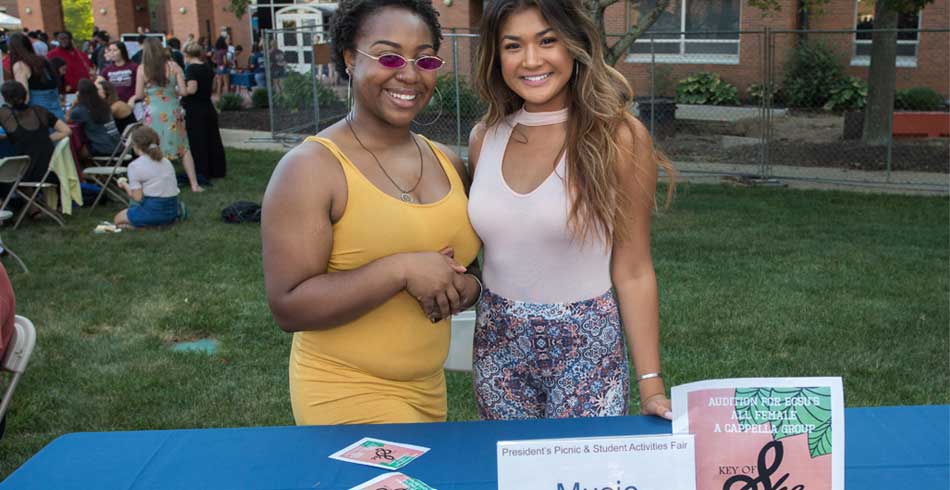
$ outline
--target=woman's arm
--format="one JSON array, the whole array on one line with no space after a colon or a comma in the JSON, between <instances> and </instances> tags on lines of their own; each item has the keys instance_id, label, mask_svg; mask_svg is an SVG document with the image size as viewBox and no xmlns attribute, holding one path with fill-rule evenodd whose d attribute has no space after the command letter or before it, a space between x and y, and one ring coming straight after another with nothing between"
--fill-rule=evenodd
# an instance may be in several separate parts
<instances>
[{"instance_id":1,"label":"woman's arm","mask_svg":"<svg viewBox=\"0 0 950 490\"><path fill-rule=\"evenodd\" d=\"M61 120L57 119L54 126L54 131L49 136L52 141L56 142L71 135L71 130L67 124Z\"/></svg>"},{"instance_id":2,"label":"woman's arm","mask_svg":"<svg viewBox=\"0 0 950 490\"><path fill-rule=\"evenodd\" d=\"M626 240L620 240L615 236L612 253L611 276L617 295L626 338L634 363L636 376L660 372L658 295L656 279L650 251L650 230L657 179L657 172L652 141L645 127L637 120L630 118L630 126L622 125L616 137L621 148L633 148L632 154L623 154L620 167L621 191L629 196L628 223L629 234ZM642 413L671 418L671 404L665 393L663 379L658 376L638 382Z\"/></svg>"},{"instance_id":3,"label":"woman's arm","mask_svg":"<svg viewBox=\"0 0 950 490\"><path fill-rule=\"evenodd\" d=\"M469 143L469 151L468 172L469 180L473 182L477 162L486 132L486 127L483 122L479 122L470 132Z\"/></svg>"},{"instance_id":4,"label":"woman's arm","mask_svg":"<svg viewBox=\"0 0 950 490\"><path fill-rule=\"evenodd\" d=\"M118 100L110 106L111 111L115 120L126 118L132 113L132 109L126 102L121 100Z\"/></svg>"},{"instance_id":5,"label":"woman's arm","mask_svg":"<svg viewBox=\"0 0 950 490\"><path fill-rule=\"evenodd\" d=\"M26 90L26 94L25 103L29 103L29 79L32 75L32 71L26 63L22 61L19 61L13 65L13 72L15 80L19 82Z\"/></svg>"},{"instance_id":6,"label":"woman's arm","mask_svg":"<svg viewBox=\"0 0 950 490\"><path fill-rule=\"evenodd\" d=\"M345 199L346 182L341 169L333 156L318 143L305 143L284 156L272 175L263 200L261 228L266 295L275 320L284 331L328 329L352 321L380 305L404 289L416 297L431 297L451 287L454 274L452 260L435 252L392 255L376 260L356 269L329 274L327 268L333 241L332 214L335 200Z\"/></svg>"},{"instance_id":7,"label":"woman's arm","mask_svg":"<svg viewBox=\"0 0 950 490\"><path fill-rule=\"evenodd\" d=\"M182 69L173 61L169 61L167 65L168 69L171 71L171 75L175 77L177 85L177 91L179 95L187 95L187 90L186 83Z\"/></svg>"},{"instance_id":8,"label":"woman's arm","mask_svg":"<svg viewBox=\"0 0 950 490\"><path fill-rule=\"evenodd\" d=\"M144 197L143 189L141 188L132 189L129 184L125 179L120 179L116 185L125 191L130 198L136 202L140 202Z\"/></svg>"},{"instance_id":9,"label":"woman's arm","mask_svg":"<svg viewBox=\"0 0 950 490\"><path fill-rule=\"evenodd\" d=\"M186 83L186 87L185 94L188 95L193 95L197 93L198 87L198 82L195 80L188 80Z\"/></svg>"},{"instance_id":10,"label":"woman's arm","mask_svg":"<svg viewBox=\"0 0 950 490\"><path fill-rule=\"evenodd\" d=\"M133 107L137 100L141 100L145 98L145 85L144 66L139 65L136 71L136 79L135 86L136 84L135 94L129 99L128 104Z\"/></svg>"},{"instance_id":11,"label":"woman's arm","mask_svg":"<svg viewBox=\"0 0 950 490\"><path fill-rule=\"evenodd\" d=\"M481 272L476 258L467 267L467 271L456 276L454 283L459 295L458 301L451 301L452 315L456 314L472 306L479 298L482 287L480 282ZM450 161L463 184L466 196L468 195L471 183L468 170L460 157L449 147L440 143L434 143ZM428 317L435 316L441 320L441 312L436 309L428 309L423 305Z\"/></svg>"}]
</instances>

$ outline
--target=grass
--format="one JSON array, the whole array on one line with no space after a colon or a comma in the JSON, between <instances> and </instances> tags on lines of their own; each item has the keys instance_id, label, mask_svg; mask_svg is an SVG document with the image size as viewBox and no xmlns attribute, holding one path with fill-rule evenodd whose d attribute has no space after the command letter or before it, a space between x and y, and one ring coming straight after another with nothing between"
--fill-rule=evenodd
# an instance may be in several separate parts
<instances>
[{"instance_id":1,"label":"grass","mask_svg":"<svg viewBox=\"0 0 950 490\"><path fill-rule=\"evenodd\" d=\"M50 221L29 223L17 230L2 229L4 241L26 261L33 272L23 275L11 260L6 262L18 299L18 313L33 319L38 329L38 345L9 411L7 434L0 442L0 479L56 437L69 432L243 426L292 425L287 385L287 357L291 338L274 325L264 299L258 226L225 224L219 211L237 199L259 201L279 153L229 151L230 176L203 195L182 194L192 213L188 223L162 230L96 236L91 232L97 222L112 218L116 205L79 211L62 230ZM950 403L950 331L950 270L947 198L895 196L835 192L729 188L697 185L681 188L671 208L655 219L653 248L660 289L664 370L668 386L711 377L842 375L848 406ZM449 419L476 419L470 375L449 373ZM171 341L207 337L219 338L222 347L216 355L170 352Z\"/></svg>"}]
</instances>

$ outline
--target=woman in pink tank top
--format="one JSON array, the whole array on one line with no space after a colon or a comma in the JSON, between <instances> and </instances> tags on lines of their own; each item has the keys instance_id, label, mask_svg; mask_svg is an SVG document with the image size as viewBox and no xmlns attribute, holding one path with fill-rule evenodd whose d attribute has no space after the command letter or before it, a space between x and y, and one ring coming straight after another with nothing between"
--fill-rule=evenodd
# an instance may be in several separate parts
<instances>
[{"instance_id":1,"label":"woman in pink tank top","mask_svg":"<svg viewBox=\"0 0 950 490\"><path fill-rule=\"evenodd\" d=\"M671 418L671 407L660 372L657 284L650 254L650 229L659 163L673 175L668 161L658 156L646 129L626 111L633 92L623 76L604 62L598 31L579 0L495 0L489 4L482 20L476 82L490 109L470 137L470 166L474 174L469 203L469 218L484 244L483 293L480 299L474 349L474 383L480 416L490 419L624 415L627 409L630 380L627 345L633 357L642 413Z\"/></svg>"}]
</instances>

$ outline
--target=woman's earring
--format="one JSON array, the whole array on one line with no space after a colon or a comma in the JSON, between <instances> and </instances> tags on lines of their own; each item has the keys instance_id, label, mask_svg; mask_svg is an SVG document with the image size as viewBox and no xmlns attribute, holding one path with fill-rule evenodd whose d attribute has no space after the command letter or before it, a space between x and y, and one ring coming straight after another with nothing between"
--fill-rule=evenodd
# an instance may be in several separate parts
<instances>
[{"instance_id":1,"label":"woman's earring","mask_svg":"<svg viewBox=\"0 0 950 490\"><path fill-rule=\"evenodd\" d=\"M438 97L439 101L438 106L438 111L435 117L430 121L423 123L413 119L413 123L419 126L430 126L437 122L443 113L444 99L440 91L436 85L435 87L434 92ZM423 113L431 104L431 98L429 103L426 108L423 109Z\"/></svg>"},{"instance_id":2,"label":"woman's earring","mask_svg":"<svg viewBox=\"0 0 950 490\"><path fill-rule=\"evenodd\" d=\"M348 66L345 70L347 77L347 90L346 103L348 112L352 107L352 76L351 71Z\"/></svg>"}]
</instances>

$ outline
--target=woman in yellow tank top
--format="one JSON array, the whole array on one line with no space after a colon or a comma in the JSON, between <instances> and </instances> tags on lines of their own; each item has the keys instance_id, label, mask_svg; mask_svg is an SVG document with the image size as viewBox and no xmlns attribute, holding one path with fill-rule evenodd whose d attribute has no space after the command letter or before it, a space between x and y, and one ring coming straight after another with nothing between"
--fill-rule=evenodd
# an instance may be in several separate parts
<instances>
[{"instance_id":1,"label":"woman in yellow tank top","mask_svg":"<svg viewBox=\"0 0 950 490\"><path fill-rule=\"evenodd\" d=\"M451 315L473 304L480 293L480 282L463 267L473 262L481 245L467 217L467 176L460 159L449 150L409 131L410 122L430 101L442 60L436 57L441 35L436 13L427 0L404 0L382 4L377 0L347 0L340 3L331 30L336 68L351 84L354 106L347 118L326 129L289 152L276 167L264 198L262 228L265 287L274 319L283 330L294 333L289 364L290 395L297 424L386 423L442 421L446 418L445 380L442 367L448 351Z\"/></svg>"}]
</instances>

